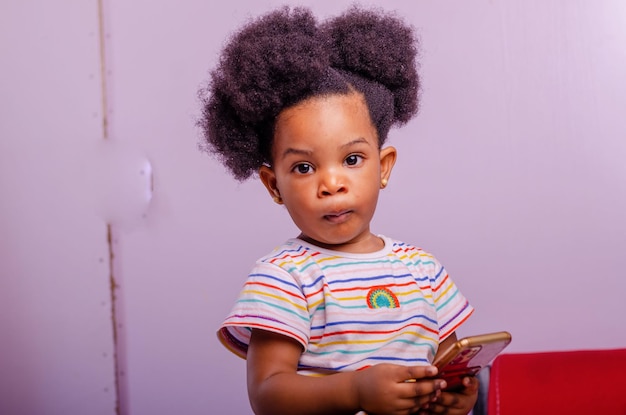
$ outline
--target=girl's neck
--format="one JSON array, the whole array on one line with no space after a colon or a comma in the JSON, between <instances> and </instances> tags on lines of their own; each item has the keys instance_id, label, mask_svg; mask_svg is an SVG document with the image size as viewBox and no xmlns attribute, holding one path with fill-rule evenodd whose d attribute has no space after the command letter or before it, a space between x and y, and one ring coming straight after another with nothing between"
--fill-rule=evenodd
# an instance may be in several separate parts
<instances>
[{"instance_id":1,"label":"girl's neck","mask_svg":"<svg viewBox=\"0 0 626 415\"><path fill-rule=\"evenodd\" d=\"M301 233L298 238L308 243L323 249L341 252L352 253L370 253L379 251L383 249L385 245L384 240L378 236L371 233L369 235L366 239L355 241L351 241L340 244L329 244L320 242L311 238L306 235Z\"/></svg>"}]
</instances>

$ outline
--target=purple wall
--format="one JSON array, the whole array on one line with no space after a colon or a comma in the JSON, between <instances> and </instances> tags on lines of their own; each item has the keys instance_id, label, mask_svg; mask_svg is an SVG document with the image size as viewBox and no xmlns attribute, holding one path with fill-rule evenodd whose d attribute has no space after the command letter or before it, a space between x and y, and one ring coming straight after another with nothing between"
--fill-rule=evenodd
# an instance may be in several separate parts
<instances>
[{"instance_id":1,"label":"purple wall","mask_svg":"<svg viewBox=\"0 0 626 415\"><path fill-rule=\"evenodd\" d=\"M235 183L218 163L196 150L199 132L193 124L200 108L195 91L206 78L228 33L247 19L282 2L235 1L218 6L209 1L105 1L99 14L98 2L48 1L9 2L0 6L0 49L3 55L0 89L0 414L114 414L118 403L121 414L250 414L245 387L245 363L221 347L213 333L230 308L253 261L296 232L285 211L274 204L258 182ZM387 189L383 193L372 230L425 247L439 258L478 310L459 335L505 329L513 333L512 351L626 347L624 292L626 288L626 119L622 114L626 105L626 7L621 0L586 1L397 1L385 1L385 8L395 8L419 29L422 43L423 96L421 114L405 127L391 132L391 143L399 149L399 159ZM351 1L297 2L312 6L322 17L343 10ZM112 303L111 274L116 285ZM397 220L412 215L414 223ZM232 246L245 248L235 256Z\"/></svg>"}]
</instances>

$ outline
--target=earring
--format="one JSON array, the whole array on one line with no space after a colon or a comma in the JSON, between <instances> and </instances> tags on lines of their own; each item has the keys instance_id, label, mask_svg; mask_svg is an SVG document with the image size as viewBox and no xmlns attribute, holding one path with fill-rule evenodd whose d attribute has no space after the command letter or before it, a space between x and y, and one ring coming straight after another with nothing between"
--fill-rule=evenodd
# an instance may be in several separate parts
<instances>
[{"instance_id":1,"label":"earring","mask_svg":"<svg viewBox=\"0 0 626 415\"><path fill-rule=\"evenodd\" d=\"M273 190L274 194L273 199L275 203L279 204L283 204L283 202L279 192L277 191L279 190Z\"/></svg>"},{"instance_id":2,"label":"earring","mask_svg":"<svg viewBox=\"0 0 626 415\"><path fill-rule=\"evenodd\" d=\"M385 188L387 186L388 182L389 181L385 178L381 179L381 188Z\"/></svg>"}]
</instances>

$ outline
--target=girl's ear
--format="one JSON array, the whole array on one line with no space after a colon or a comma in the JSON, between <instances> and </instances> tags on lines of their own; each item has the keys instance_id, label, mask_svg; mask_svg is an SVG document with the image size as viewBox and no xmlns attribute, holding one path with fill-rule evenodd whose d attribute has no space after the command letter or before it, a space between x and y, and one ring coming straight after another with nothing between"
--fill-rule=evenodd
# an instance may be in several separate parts
<instances>
[{"instance_id":1,"label":"girl's ear","mask_svg":"<svg viewBox=\"0 0 626 415\"><path fill-rule=\"evenodd\" d=\"M391 146L384 148L380 151L380 156L381 188L384 188L387 184L392 170L397 158L397 150Z\"/></svg>"},{"instance_id":2,"label":"girl's ear","mask_svg":"<svg viewBox=\"0 0 626 415\"><path fill-rule=\"evenodd\" d=\"M273 199L275 203L279 204L283 204L277 185L276 176L274 172L271 167L264 165L259 169L259 176L261 181L268 191L270 195Z\"/></svg>"}]
</instances>

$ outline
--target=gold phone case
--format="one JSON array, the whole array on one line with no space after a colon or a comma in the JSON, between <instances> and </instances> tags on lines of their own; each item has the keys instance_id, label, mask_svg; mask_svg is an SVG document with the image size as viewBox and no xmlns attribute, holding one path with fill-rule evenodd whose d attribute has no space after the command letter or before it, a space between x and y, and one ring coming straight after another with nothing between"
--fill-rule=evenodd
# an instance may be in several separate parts
<instances>
[{"instance_id":1,"label":"gold phone case","mask_svg":"<svg viewBox=\"0 0 626 415\"><path fill-rule=\"evenodd\" d=\"M511 342L512 338L511 334L505 331L497 332L466 337L459 340L441 354L433 363L439 370L439 376L447 380L448 388L454 388L460 386L463 377L476 375L482 368L486 366Z\"/></svg>"},{"instance_id":2,"label":"gold phone case","mask_svg":"<svg viewBox=\"0 0 626 415\"><path fill-rule=\"evenodd\" d=\"M487 351L482 351L486 345L488 350L493 350L493 353L488 353L493 356L488 360L490 361L503 349L511 342L512 338L511 333L502 330L501 332L497 332L472 336L463 338L457 341L438 357L432 364L436 366L440 369L452 361L458 354L464 350L481 347L481 354L485 354Z\"/></svg>"}]
</instances>

